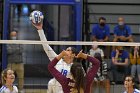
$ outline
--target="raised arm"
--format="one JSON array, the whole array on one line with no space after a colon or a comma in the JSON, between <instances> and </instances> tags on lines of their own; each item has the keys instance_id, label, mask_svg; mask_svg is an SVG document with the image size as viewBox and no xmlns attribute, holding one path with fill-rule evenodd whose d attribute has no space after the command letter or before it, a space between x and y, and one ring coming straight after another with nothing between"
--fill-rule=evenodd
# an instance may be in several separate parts
<instances>
[{"instance_id":1,"label":"raised arm","mask_svg":"<svg viewBox=\"0 0 140 93\"><path fill-rule=\"evenodd\" d=\"M51 62L57 55L51 47L47 44L42 44L43 46L43 48L48 57ZM37 31L39 35L41 41L47 41L47 40L42 27L43 26L42 23L39 25L37 25L33 24L33 26L37 28Z\"/></svg>"},{"instance_id":2,"label":"raised arm","mask_svg":"<svg viewBox=\"0 0 140 93\"><path fill-rule=\"evenodd\" d=\"M91 84L93 80L94 76L95 77L100 66L100 63L98 59L97 61L97 59L90 56L87 56L87 60L92 63L92 68L90 68L86 76L86 88L84 89L86 89L84 93L89 93Z\"/></svg>"},{"instance_id":3,"label":"raised arm","mask_svg":"<svg viewBox=\"0 0 140 93\"><path fill-rule=\"evenodd\" d=\"M57 55L51 47L47 44L42 44L43 46L43 48L45 52L50 60L51 62ZM41 41L47 41L47 40L44 33L43 28L42 30L38 30L39 36Z\"/></svg>"},{"instance_id":4,"label":"raised arm","mask_svg":"<svg viewBox=\"0 0 140 93\"><path fill-rule=\"evenodd\" d=\"M96 58L89 56L86 54L82 53L82 51L80 51L78 55L75 57L80 58L87 59L88 61L92 63L92 68L90 68L86 76L86 84L85 89L86 89L84 93L89 93L90 91L90 86L92 82L93 78L94 76L95 78L95 74L96 75L100 65L99 59L98 61Z\"/></svg>"},{"instance_id":5,"label":"raised arm","mask_svg":"<svg viewBox=\"0 0 140 93\"><path fill-rule=\"evenodd\" d=\"M67 79L64 75L60 74L62 73L58 71L55 67L55 66L62 57L66 54L65 51L62 51L57 57L52 60L53 61L49 63L48 68L48 69L50 72L62 86L68 85L67 84Z\"/></svg>"}]
</instances>

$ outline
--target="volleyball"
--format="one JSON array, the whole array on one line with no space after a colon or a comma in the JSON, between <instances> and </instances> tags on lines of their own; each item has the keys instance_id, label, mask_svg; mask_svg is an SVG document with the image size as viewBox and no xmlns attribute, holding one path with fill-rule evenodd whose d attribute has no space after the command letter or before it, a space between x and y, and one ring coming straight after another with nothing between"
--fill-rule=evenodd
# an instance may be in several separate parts
<instances>
[{"instance_id":1,"label":"volleyball","mask_svg":"<svg viewBox=\"0 0 140 93\"><path fill-rule=\"evenodd\" d=\"M31 11L30 17L29 17L32 22L32 23L36 24L40 24L43 20L44 18L43 13L37 10L36 10L32 12Z\"/></svg>"}]
</instances>

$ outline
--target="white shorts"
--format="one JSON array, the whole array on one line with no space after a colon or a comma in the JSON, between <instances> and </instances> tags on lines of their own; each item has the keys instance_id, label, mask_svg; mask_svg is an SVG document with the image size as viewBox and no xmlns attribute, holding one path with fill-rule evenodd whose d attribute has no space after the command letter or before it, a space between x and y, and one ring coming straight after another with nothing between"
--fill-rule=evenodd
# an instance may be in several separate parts
<instances>
[{"instance_id":1,"label":"white shorts","mask_svg":"<svg viewBox=\"0 0 140 93\"><path fill-rule=\"evenodd\" d=\"M48 83L48 92L46 93L64 93L61 85L54 77L53 79L51 79Z\"/></svg>"}]
</instances>

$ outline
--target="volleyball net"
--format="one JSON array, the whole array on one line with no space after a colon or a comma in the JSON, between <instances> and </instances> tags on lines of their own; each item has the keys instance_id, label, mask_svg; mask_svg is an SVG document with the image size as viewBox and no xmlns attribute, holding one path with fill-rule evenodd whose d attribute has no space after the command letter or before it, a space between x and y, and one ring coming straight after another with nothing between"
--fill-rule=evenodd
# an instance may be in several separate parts
<instances>
[{"instance_id":1,"label":"volleyball net","mask_svg":"<svg viewBox=\"0 0 140 93\"><path fill-rule=\"evenodd\" d=\"M138 42L95 42L81 41L42 41L28 40L0 40L0 44L29 44L30 45L34 44L39 45L43 44L56 45L93 45L108 46L140 46L140 43Z\"/></svg>"},{"instance_id":2,"label":"volleyball net","mask_svg":"<svg viewBox=\"0 0 140 93\"><path fill-rule=\"evenodd\" d=\"M49 41L21 40L0 40L0 44L3 46L2 55L7 57L4 58L6 59L1 59L5 62L7 62L6 66L8 67L12 67L13 70L15 70L17 77L15 83L18 87L18 78L22 79L22 77L18 77L18 73L22 73L17 71L19 68L23 68L16 64L21 63L25 64L24 65L23 69L19 69L22 71L23 70L24 76L23 78L24 80L23 86L24 84L24 89L29 91L28 89L32 89L34 90L29 90L33 92L32 93L38 89L39 93L41 93L48 90L48 82L52 82L51 81L53 77L49 72L47 68L48 65L51 58L51 60L58 54L63 50L64 50L69 47L75 47L78 51L83 50L83 52L90 54L92 56L94 56L96 52L101 54L102 58L104 62L102 65L104 65L106 73L104 77L102 79L102 76L94 79L93 80L97 81L101 81L108 80L110 85L110 89L111 93L120 93L124 91L123 82L125 74L121 72L125 70L121 67L118 67L116 75L117 75L117 79L115 83L119 85L112 85L111 81L112 82L114 82L114 79L112 69L112 56L114 55L111 53L117 49L112 47L124 47L120 49L123 55L122 50L126 51L128 54L126 58L128 58L128 68L128 72L131 76L131 70L130 72L131 66L131 61L130 54L131 52L133 56L133 54L136 46L139 47L140 43L136 42L96 42L76 41ZM83 62L83 60L78 61L83 65L84 69L88 71L90 67L90 66L89 62ZM100 85L95 88L98 88L97 93L104 93L103 89L101 89ZM60 87L60 85L59 84L55 82L56 83L51 85L54 90L56 87ZM137 73L134 73L136 78L136 83L138 82L138 78L136 74ZM121 62L121 60L125 60L118 57L118 62ZM50 53L56 53L56 55L52 54ZM48 47L49 44L51 48ZM14 65L11 64L15 63L14 64Z\"/></svg>"}]
</instances>

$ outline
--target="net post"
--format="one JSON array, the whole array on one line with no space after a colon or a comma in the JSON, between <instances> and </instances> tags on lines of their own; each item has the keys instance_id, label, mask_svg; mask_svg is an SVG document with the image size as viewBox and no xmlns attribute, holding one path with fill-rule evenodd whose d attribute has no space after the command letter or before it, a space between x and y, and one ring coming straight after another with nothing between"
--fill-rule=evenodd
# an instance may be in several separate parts
<instances>
[{"instance_id":1,"label":"net post","mask_svg":"<svg viewBox=\"0 0 140 93\"><path fill-rule=\"evenodd\" d=\"M7 40L8 36L8 20L9 16L8 18L9 14L9 8L10 10L9 6L10 8L10 4L8 0L4 0L4 20L3 31L3 35L2 39L5 40ZM2 69L5 69L7 66L7 51L6 44L3 44L2 47Z\"/></svg>"},{"instance_id":2,"label":"net post","mask_svg":"<svg viewBox=\"0 0 140 93\"><path fill-rule=\"evenodd\" d=\"M76 32L75 30L76 34L76 41L82 41L82 11L81 13L82 9L82 0L75 0L76 3L75 6L76 20L76 24L75 28L76 26ZM80 46L76 46L77 50L81 50L82 47Z\"/></svg>"}]
</instances>

